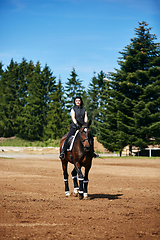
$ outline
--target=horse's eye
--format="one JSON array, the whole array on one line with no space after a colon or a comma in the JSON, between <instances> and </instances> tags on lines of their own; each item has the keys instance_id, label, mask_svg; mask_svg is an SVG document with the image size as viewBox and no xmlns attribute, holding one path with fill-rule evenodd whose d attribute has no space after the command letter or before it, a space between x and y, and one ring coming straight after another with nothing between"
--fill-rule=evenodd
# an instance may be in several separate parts
<instances>
[{"instance_id":1,"label":"horse's eye","mask_svg":"<svg viewBox=\"0 0 160 240\"><path fill-rule=\"evenodd\" d=\"M84 132L87 132L87 128L84 128Z\"/></svg>"}]
</instances>

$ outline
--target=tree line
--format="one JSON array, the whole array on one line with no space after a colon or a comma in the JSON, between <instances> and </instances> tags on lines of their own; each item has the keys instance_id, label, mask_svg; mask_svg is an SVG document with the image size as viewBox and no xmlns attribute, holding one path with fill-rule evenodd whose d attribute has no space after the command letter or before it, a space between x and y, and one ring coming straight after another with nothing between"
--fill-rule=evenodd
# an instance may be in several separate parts
<instances>
[{"instance_id":1,"label":"tree line","mask_svg":"<svg viewBox=\"0 0 160 240\"><path fill-rule=\"evenodd\" d=\"M28 62L24 59L19 64L12 59L9 65L4 71L2 61L0 64L0 136L6 137L17 136L27 140L45 140L49 138L54 139L61 138L69 129L71 121L70 114L70 110L73 106L73 99L75 95L81 95L88 114L88 118L92 120L91 131L105 147L111 151L117 150L121 153L123 148L127 145L131 146L136 146L142 148L150 144L160 144L160 44L156 42L156 35L151 33L151 29L146 22L141 22L135 30L135 37L131 38L131 42L123 50L119 52L121 56L118 60L119 68L114 71L107 74L102 71L99 73L94 73L91 79L87 90L83 87L83 82L79 79L75 69L73 68L64 86L62 86L61 78L57 80L48 66L42 68L39 62L34 65L32 61Z\"/></svg>"}]
</instances>

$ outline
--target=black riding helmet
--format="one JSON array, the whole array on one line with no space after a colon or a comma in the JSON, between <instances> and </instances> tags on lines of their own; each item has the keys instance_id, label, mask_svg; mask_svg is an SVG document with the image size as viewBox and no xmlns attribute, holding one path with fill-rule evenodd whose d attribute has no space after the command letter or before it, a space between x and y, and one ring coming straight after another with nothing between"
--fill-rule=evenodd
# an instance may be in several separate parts
<instances>
[{"instance_id":1,"label":"black riding helmet","mask_svg":"<svg viewBox=\"0 0 160 240\"><path fill-rule=\"evenodd\" d=\"M81 106L83 106L83 101L81 97L82 96L75 96L74 99L74 103L75 105L75 100L78 99L82 100L81 101Z\"/></svg>"}]
</instances>

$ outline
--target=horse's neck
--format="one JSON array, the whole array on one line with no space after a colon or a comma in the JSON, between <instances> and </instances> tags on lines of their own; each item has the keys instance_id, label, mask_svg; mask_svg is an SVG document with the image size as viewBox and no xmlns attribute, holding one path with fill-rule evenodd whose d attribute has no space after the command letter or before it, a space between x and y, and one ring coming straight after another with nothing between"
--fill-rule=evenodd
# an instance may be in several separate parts
<instances>
[{"instance_id":1,"label":"horse's neck","mask_svg":"<svg viewBox=\"0 0 160 240\"><path fill-rule=\"evenodd\" d=\"M81 148L80 149L84 150L83 149L83 145L81 139L80 133L78 133L75 140L77 145Z\"/></svg>"}]
</instances>

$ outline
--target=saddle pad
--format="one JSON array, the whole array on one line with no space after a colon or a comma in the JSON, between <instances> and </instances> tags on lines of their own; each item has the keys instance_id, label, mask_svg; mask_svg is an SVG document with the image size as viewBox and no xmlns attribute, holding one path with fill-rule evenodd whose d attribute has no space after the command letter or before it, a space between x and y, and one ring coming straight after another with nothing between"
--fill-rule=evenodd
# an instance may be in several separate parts
<instances>
[{"instance_id":1,"label":"saddle pad","mask_svg":"<svg viewBox=\"0 0 160 240\"><path fill-rule=\"evenodd\" d=\"M69 143L67 151L72 151L74 141L79 131L78 129L76 132L76 133L69 138L68 143Z\"/></svg>"}]
</instances>

